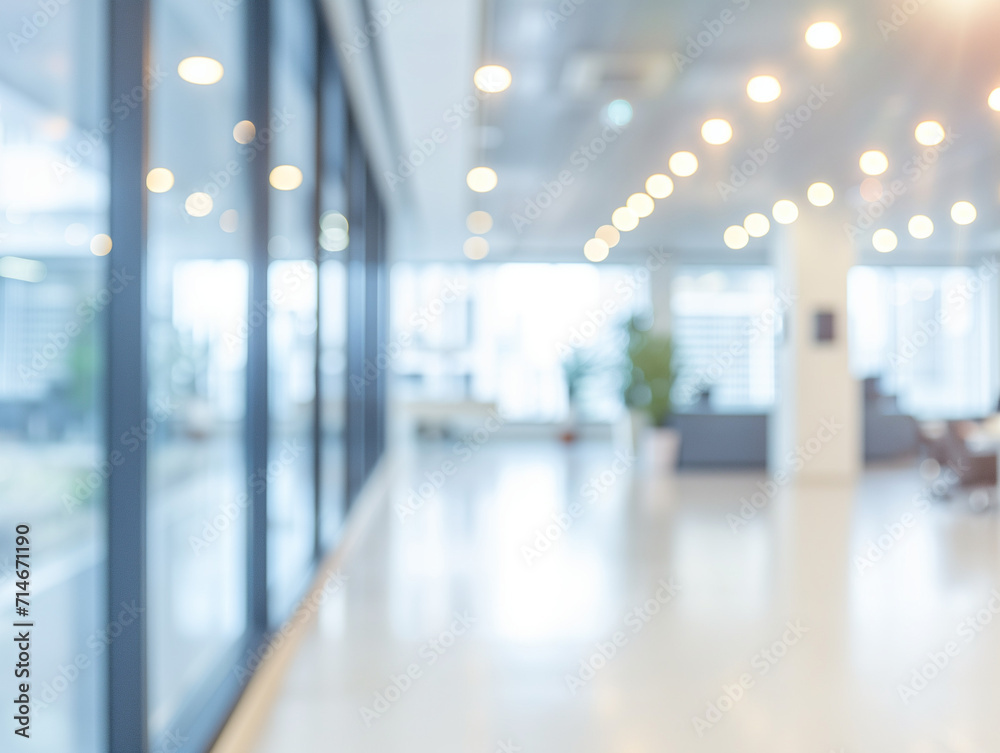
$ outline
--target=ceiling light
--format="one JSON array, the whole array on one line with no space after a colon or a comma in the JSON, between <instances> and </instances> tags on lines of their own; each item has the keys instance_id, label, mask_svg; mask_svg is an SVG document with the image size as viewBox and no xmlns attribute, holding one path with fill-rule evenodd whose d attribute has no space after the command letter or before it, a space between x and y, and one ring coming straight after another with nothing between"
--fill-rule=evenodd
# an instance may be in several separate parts
<instances>
[{"instance_id":1,"label":"ceiling light","mask_svg":"<svg viewBox=\"0 0 1000 753\"><path fill-rule=\"evenodd\" d=\"M609 247L606 242L598 238L592 238L584 245L584 254L587 259L592 262L600 262L606 259L609 254Z\"/></svg>"},{"instance_id":2,"label":"ceiling light","mask_svg":"<svg viewBox=\"0 0 1000 753\"><path fill-rule=\"evenodd\" d=\"M895 250L898 245L898 239L896 235L893 231L886 229L880 229L874 233L872 242L875 249L881 253L889 253Z\"/></svg>"},{"instance_id":3,"label":"ceiling light","mask_svg":"<svg viewBox=\"0 0 1000 753\"><path fill-rule=\"evenodd\" d=\"M153 168L147 173L146 184L149 191L156 193L163 193L169 191L174 184L174 175L169 169L163 168Z\"/></svg>"},{"instance_id":4,"label":"ceiling light","mask_svg":"<svg viewBox=\"0 0 1000 753\"><path fill-rule=\"evenodd\" d=\"M510 72L506 67L498 65L486 65L477 69L474 75L474 83L477 88L486 93L498 93L506 90L512 84L512 76Z\"/></svg>"},{"instance_id":5,"label":"ceiling light","mask_svg":"<svg viewBox=\"0 0 1000 753\"><path fill-rule=\"evenodd\" d=\"M629 124L633 118L633 109L630 103L626 100L618 99L610 103L607 107L606 112L608 120L616 126L623 127Z\"/></svg>"},{"instance_id":6,"label":"ceiling light","mask_svg":"<svg viewBox=\"0 0 1000 753\"><path fill-rule=\"evenodd\" d=\"M799 213L797 205L793 202L789 200L780 200L773 205L772 214L776 222L780 224L786 225L794 223L798 219Z\"/></svg>"},{"instance_id":7,"label":"ceiling light","mask_svg":"<svg viewBox=\"0 0 1000 753\"><path fill-rule=\"evenodd\" d=\"M91 253L97 256L104 256L110 253L113 245L112 240L108 234L95 234L89 243Z\"/></svg>"},{"instance_id":8,"label":"ceiling light","mask_svg":"<svg viewBox=\"0 0 1000 753\"><path fill-rule=\"evenodd\" d=\"M968 225L974 222L977 218L977 211L974 205L966 201L960 201L953 205L951 212L952 219L959 225Z\"/></svg>"},{"instance_id":9,"label":"ceiling light","mask_svg":"<svg viewBox=\"0 0 1000 753\"><path fill-rule=\"evenodd\" d=\"M248 144L256 137L256 130L254 124L248 120L244 120L239 122L234 126L233 133L234 140L241 144Z\"/></svg>"},{"instance_id":10,"label":"ceiling light","mask_svg":"<svg viewBox=\"0 0 1000 753\"><path fill-rule=\"evenodd\" d=\"M781 86L779 82L775 77L768 75L761 75L750 79L747 85L747 93L750 99L759 103L768 103L776 100L781 95Z\"/></svg>"},{"instance_id":11,"label":"ceiling light","mask_svg":"<svg viewBox=\"0 0 1000 753\"><path fill-rule=\"evenodd\" d=\"M489 252L489 244L487 240L480 236L475 236L467 239L463 246L463 251L466 257L472 260L480 260L486 257Z\"/></svg>"},{"instance_id":12,"label":"ceiling light","mask_svg":"<svg viewBox=\"0 0 1000 753\"><path fill-rule=\"evenodd\" d=\"M612 223L615 228L623 232L628 232L635 229L639 223L639 219L634 211L626 207L622 207L615 210L612 216Z\"/></svg>"},{"instance_id":13,"label":"ceiling light","mask_svg":"<svg viewBox=\"0 0 1000 753\"><path fill-rule=\"evenodd\" d=\"M939 144L946 138L945 130L939 122L935 121L926 121L919 124L916 128L915 133L915 137L918 143L925 146L934 146Z\"/></svg>"},{"instance_id":14,"label":"ceiling light","mask_svg":"<svg viewBox=\"0 0 1000 753\"><path fill-rule=\"evenodd\" d=\"M298 167L291 165L279 165L272 170L269 177L270 185L276 189L284 191L289 191L297 188L303 183L303 173Z\"/></svg>"},{"instance_id":15,"label":"ceiling light","mask_svg":"<svg viewBox=\"0 0 1000 753\"><path fill-rule=\"evenodd\" d=\"M862 171L866 174L872 176L877 176L886 172L889 166L888 158L883 152L876 150L872 150L866 152L861 155L859 162Z\"/></svg>"},{"instance_id":16,"label":"ceiling light","mask_svg":"<svg viewBox=\"0 0 1000 753\"><path fill-rule=\"evenodd\" d=\"M620 241L621 236L618 230L613 225L604 225L599 228L595 234L595 237L605 242L609 248L614 248Z\"/></svg>"},{"instance_id":17,"label":"ceiling light","mask_svg":"<svg viewBox=\"0 0 1000 753\"><path fill-rule=\"evenodd\" d=\"M208 215L212 210L213 206L213 202L212 198L209 194L201 192L196 192L189 195L185 201L185 211L190 215L194 217L203 217Z\"/></svg>"},{"instance_id":18,"label":"ceiling light","mask_svg":"<svg viewBox=\"0 0 1000 753\"><path fill-rule=\"evenodd\" d=\"M995 111L1000 111L1000 88L996 88L998 89L993 90L988 99L988 104L991 109Z\"/></svg>"},{"instance_id":19,"label":"ceiling light","mask_svg":"<svg viewBox=\"0 0 1000 753\"><path fill-rule=\"evenodd\" d=\"M497 186L498 180L496 172L488 167L476 167L469 171L467 178L467 185L474 191L480 193L485 193L491 191Z\"/></svg>"},{"instance_id":20,"label":"ceiling light","mask_svg":"<svg viewBox=\"0 0 1000 753\"><path fill-rule=\"evenodd\" d=\"M646 192L655 199L661 199L669 197L673 193L674 185L672 180L669 176L662 174L655 174L648 178L645 185Z\"/></svg>"},{"instance_id":21,"label":"ceiling light","mask_svg":"<svg viewBox=\"0 0 1000 753\"><path fill-rule=\"evenodd\" d=\"M479 210L473 212L468 215L466 223L468 230L473 233L478 235L482 235L489 232L493 226L493 218L488 212Z\"/></svg>"},{"instance_id":22,"label":"ceiling light","mask_svg":"<svg viewBox=\"0 0 1000 753\"><path fill-rule=\"evenodd\" d=\"M746 216L743 227L751 237L758 238L765 236L770 231L770 223L768 219L765 215L758 213L754 213Z\"/></svg>"},{"instance_id":23,"label":"ceiling light","mask_svg":"<svg viewBox=\"0 0 1000 753\"><path fill-rule=\"evenodd\" d=\"M208 85L215 84L223 78L224 72L222 64L213 58L196 56L183 59L178 65L178 74L184 80L190 83L201 85Z\"/></svg>"},{"instance_id":24,"label":"ceiling light","mask_svg":"<svg viewBox=\"0 0 1000 753\"><path fill-rule=\"evenodd\" d=\"M930 237L934 231L934 225L932 221L929 217L922 215L918 215L911 218L908 224L908 230L912 237L916 239L925 239Z\"/></svg>"},{"instance_id":25,"label":"ceiling light","mask_svg":"<svg viewBox=\"0 0 1000 753\"><path fill-rule=\"evenodd\" d=\"M695 173L698 168L698 162L697 158L692 152L682 151L674 154L670 157L668 165L671 171L676 175L680 177L689 177Z\"/></svg>"},{"instance_id":26,"label":"ceiling light","mask_svg":"<svg viewBox=\"0 0 1000 753\"><path fill-rule=\"evenodd\" d=\"M818 182L811 185L807 192L807 197L811 204L817 207L825 207L831 204L835 197L834 190L828 183Z\"/></svg>"},{"instance_id":27,"label":"ceiling light","mask_svg":"<svg viewBox=\"0 0 1000 753\"><path fill-rule=\"evenodd\" d=\"M727 247L733 250L740 250L746 247L749 242L749 235L746 230L741 226L735 225L728 228L724 234L724 241Z\"/></svg>"},{"instance_id":28,"label":"ceiling light","mask_svg":"<svg viewBox=\"0 0 1000 753\"><path fill-rule=\"evenodd\" d=\"M238 225L238 212L234 209L230 209L221 213L219 223L222 230L227 233L232 233L236 232Z\"/></svg>"},{"instance_id":29,"label":"ceiling light","mask_svg":"<svg viewBox=\"0 0 1000 753\"><path fill-rule=\"evenodd\" d=\"M703 139L708 143L712 145L721 145L729 142L733 136L733 130L731 124L727 121L723 119L711 119L704 123L701 131Z\"/></svg>"},{"instance_id":30,"label":"ceiling light","mask_svg":"<svg viewBox=\"0 0 1000 753\"><path fill-rule=\"evenodd\" d=\"M637 193L630 196L626 203L626 207L632 210L640 218L648 217L653 211L655 207L655 203L651 197L644 193Z\"/></svg>"},{"instance_id":31,"label":"ceiling light","mask_svg":"<svg viewBox=\"0 0 1000 753\"><path fill-rule=\"evenodd\" d=\"M823 50L830 49L837 46L842 41L842 34L840 29L835 23L829 22L819 22L812 25L807 29L805 37L807 44L814 49Z\"/></svg>"}]
</instances>

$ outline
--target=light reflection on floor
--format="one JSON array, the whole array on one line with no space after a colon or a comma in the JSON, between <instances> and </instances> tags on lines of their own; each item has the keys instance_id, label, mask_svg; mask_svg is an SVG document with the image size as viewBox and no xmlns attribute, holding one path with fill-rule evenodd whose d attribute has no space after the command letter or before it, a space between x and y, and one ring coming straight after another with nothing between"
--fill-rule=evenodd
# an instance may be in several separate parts
<instances>
[{"instance_id":1,"label":"light reflection on floor","mask_svg":"<svg viewBox=\"0 0 1000 753\"><path fill-rule=\"evenodd\" d=\"M994 751L996 707L999 691L993 668L1000 665L1000 625L989 623L968 643L956 627L985 606L998 580L998 517L957 504L932 503L862 573L857 558L919 503L922 481L914 467L871 471L856 485L779 489L770 503L735 533L727 519L766 477L752 472L682 474L675 478L652 478L629 470L595 492L593 482L612 466L613 450L602 444L489 443L411 515L401 516L396 506L452 453L450 445L424 445L408 456L393 493L345 564L349 585L326 604L317 627L303 644L257 751L343 751L493 752L508 740L525 753L560 751L759 751L763 753L891 750L906 753ZM951 640L959 651L906 705L897 688ZM662 604L654 600L661 581L672 577L682 592ZM393 682L415 664L419 674L397 698ZM476 620L464 635L449 634L456 613ZM789 623L807 631L769 654L760 653L789 636ZM706 708L712 701L724 708L717 723ZM743 677L753 682L741 694L734 689ZM718 702L728 689L739 700ZM392 701L380 708L376 693ZM428 646L449 643L441 654Z\"/></svg>"}]
</instances>

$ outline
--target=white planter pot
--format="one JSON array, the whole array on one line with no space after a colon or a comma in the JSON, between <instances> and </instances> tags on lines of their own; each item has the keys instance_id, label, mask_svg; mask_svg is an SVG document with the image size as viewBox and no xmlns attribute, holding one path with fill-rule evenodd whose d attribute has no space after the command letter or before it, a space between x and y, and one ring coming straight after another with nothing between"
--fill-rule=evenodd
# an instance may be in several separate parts
<instances>
[{"instance_id":1,"label":"white planter pot","mask_svg":"<svg viewBox=\"0 0 1000 753\"><path fill-rule=\"evenodd\" d=\"M676 469L678 464L681 437L679 432L672 428L647 427L643 433L641 453L643 463L648 470L655 472L673 473Z\"/></svg>"}]
</instances>

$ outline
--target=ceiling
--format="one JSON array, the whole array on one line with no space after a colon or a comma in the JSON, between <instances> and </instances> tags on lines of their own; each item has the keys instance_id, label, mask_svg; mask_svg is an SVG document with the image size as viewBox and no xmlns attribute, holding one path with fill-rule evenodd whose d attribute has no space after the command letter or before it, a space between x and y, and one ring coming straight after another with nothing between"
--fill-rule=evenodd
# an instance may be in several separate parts
<instances>
[{"instance_id":1,"label":"ceiling","mask_svg":"<svg viewBox=\"0 0 1000 753\"><path fill-rule=\"evenodd\" d=\"M583 260L583 245L651 174L664 172L670 154L683 149L696 153L701 167L692 178L675 178L676 190L612 250L610 260L633 258L653 246L705 260L741 262L764 259L776 234L754 240L743 251L730 251L723 243L723 231L752 212L768 213L777 199L793 199L803 212L832 213L840 224L856 224L871 205L861 198L859 156L870 148L885 151L891 167L880 179L894 203L856 239L861 259L911 263L941 263L998 250L1000 242L996 208L1000 197L1000 114L986 107L989 94L1000 82L1000 5L990 0L857 0L814 4L791 0L562 0L498 0L482 5L451 0L424 4L404 3L397 19L386 28L379 49L397 133L396 178L382 176L412 207L405 227L396 229L397 256L461 260L467 213L480 208L493 214L489 260ZM505 93L476 96L471 73L483 63L499 63L511 69L514 84ZM830 51L813 50L803 40L810 23L831 20L843 30L843 43ZM775 75L782 84L782 96L767 105L750 101L746 81L759 74ZM771 137L773 152L738 191L719 189ZM475 194L464 184L467 170L481 164L496 169L500 185L488 194ZM711 117L731 121L735 134L730 143L711 147L700 137L701 124ZM917 123L937 119L951 136L940 147L921 147L913 136ZM630 101L635 115L619 134L608 129L607 104L618 98ZM807 204L806 189L816 180L831 184L837 193L833 205L820 210ZM885 227L898 234L900 247L890 255L877 255L871 244L872 231ZM918 241L909 236L906 223L913 214L930 215L937 229L931 239ZM980 214L973 226L959 227L950 218L950 208L959 199L974 202ZM535 216L528 210L531 201L549 206ZM400 171L420 162L408 177Z\"/></svg>"}]
</instances>

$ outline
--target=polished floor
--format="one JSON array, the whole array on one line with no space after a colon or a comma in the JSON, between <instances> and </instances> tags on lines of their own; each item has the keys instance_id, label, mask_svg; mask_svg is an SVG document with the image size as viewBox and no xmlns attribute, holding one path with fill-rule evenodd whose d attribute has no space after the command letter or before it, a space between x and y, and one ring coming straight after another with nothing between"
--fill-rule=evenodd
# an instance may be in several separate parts
<instances>
[{"instance_id":1,"label":"polished floor","mask_svg":"<svg viewBox=\"0 0 1000 753\"><path fill-rule=\"evenodd\" d=\"M395 486L342 566L344 581L327 600L288 673L255 753L322 752L492 753L496 751L610 753L720 752L773 753L892 751L896 753L987 753L998 750L1000 687L1000 598L993 599L1000 567L1000 529L996 512L964 500L927 502L923 492L935 479L935 468L911 466L870 470L856 485L774 488L762 472L702 473L665 478L647 474L603 444L506 443L496 436L479 445L426 444L413 449L401 462Z\"/></svg>"}]
</instances>

